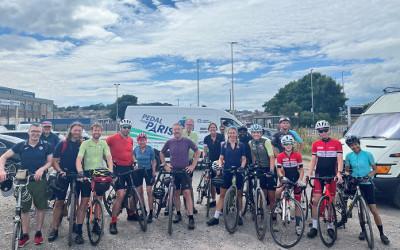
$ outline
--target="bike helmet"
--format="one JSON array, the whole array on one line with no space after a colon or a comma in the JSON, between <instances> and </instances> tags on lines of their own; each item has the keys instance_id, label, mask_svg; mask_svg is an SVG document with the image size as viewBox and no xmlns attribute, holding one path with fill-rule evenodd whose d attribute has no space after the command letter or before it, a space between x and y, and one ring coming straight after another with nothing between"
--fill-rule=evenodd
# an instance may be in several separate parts
<instances>
[{"instance_id":1,"label":"bike helmet","mask_svg":"<svg viewBox=\"0 0 400 250\"><path fill-rule=\"evenodd\" d=\"M143 140L147 140L147 135L143 132L139 134L136 139L138 140L136 141Z\"/></svg>"},{"instance_id":2,"label":"bike helmet","mask_svg":"<svg viewBox=\"0 0 400 250\"><path fill-rule=\"evenodd\" d=\"M349 146L349 147L354 144L356 144L354 143L360 144L360 141L358 137L352 135L348 137L347 136L345 143L346 141L347 146Z\"/></svg>"},{"instance_id":3,"label":"bike helmet","mask_svg":"<svg viewBox=\"0 0 400 250\"><path fill-rule=\"evenodd\" d=\"M290 122L290 121L289 117L282 117L279 119L279 123L283 122L284 121Z\"/></svg>"},{"instance_id":4,"label":"bike helmet","mask_svg":"<svg viewBox=\"0 0 400 250\"><path fill-rule=\"evenodd\" d=\"M163 198L165 194L165 189L160 187L156 188L154 188L153 191L153 195L155 199L163 199Z\"/></svg>"},{"instance_id":5,"label":"bike helmet","mask_svg":"<svg viewBox=\"0 0 400 250\"><path fill-rule=\"evenodd\" d=\"M12 195L13 195L14 190L13 189L13 183L11 179L7 179L1 183L0 186L1 192L2 190L2 194L4 197L8 197Z\"/></svg>"},{"instance_id":6,"label":"bike helmet","mask_svg":"<svg viewBox=\"0 0 400 250\"><path fill-rule=\"evenodd\" d=\"M330 128L330 125L328 121L324 120L320 120L316 122L315 128L316 130L326 128Z\"/></svg>"},{"instance_id":7,"label":"bike helmet","mask_svg":"<svg viewBox=\"0 0 400 250\"><path fill-rule=\"evenodd\" d=\"M250 128L250 131L253 132L262 132L263 130L262 126L258 124L252 124Z\"/></svg>"},{"instance_id":8,"label":"bike helmet","mask_svg":"<svg viewBox=\"0 0 400 250\"><path fill-rule=\"evenodd\" d=\"M122 126L132 126L132 121L128 119L124 119L120 121L119 125Z\"/></svg>"},{"instance_id":9,"label":"bike helmet","mask_svg":"<svg viewBox=\"0 0 400 250\"><path fill-rule=\"evenodd\" d=\"M291 144L289 145L294 145L295 141L293 137L294 136L288 135L284 135L281 139L281 143L282 145L286 145Z\"/></svg>"}]
</instances>

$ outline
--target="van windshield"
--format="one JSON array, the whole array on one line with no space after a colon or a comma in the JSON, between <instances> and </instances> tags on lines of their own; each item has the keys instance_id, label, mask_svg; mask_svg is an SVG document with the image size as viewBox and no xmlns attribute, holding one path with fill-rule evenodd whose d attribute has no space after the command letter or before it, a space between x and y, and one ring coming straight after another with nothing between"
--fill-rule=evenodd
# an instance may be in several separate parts
<instances>
[{"instance_id":1,"label":"van windshield","mask_svg":"<svg viewBox=\"0 0 400 250\"><path fill-rule=\"evenodd\" d=\"M373 138L396 139L400 139L400 113L386 113L382 114L376 114L364 115L360 116L356 122L354 123L346 134L347 135L354 135L360 138Z\"/></svg>"}]
</instances>

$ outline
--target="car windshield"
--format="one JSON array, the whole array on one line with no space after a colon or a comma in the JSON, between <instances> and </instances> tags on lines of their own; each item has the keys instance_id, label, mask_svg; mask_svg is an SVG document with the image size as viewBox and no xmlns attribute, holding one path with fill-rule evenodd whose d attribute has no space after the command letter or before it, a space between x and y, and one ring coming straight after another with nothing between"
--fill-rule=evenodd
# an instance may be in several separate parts
<instances>
[{"instance_id":1,"label":"car windshield","mask_svg":"<svg viewBox=\"0 0 400 250\"><path fill-rule=\"evenodd\" d=\"M356 122L354 123L346 134L347 135L354 135L360 138L373 138L396 139L400 139L400 113L386 113L382 114L376 114L364 115L360 116Z\"/></svg>"}]
</instances>

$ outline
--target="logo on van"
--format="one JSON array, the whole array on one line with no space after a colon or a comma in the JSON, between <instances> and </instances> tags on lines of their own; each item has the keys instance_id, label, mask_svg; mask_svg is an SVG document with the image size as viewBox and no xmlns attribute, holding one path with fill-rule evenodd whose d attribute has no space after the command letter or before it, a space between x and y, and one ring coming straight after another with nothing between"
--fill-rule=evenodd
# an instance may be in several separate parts
<instances>
[{"instance_id":1,"label":"logo on van","mask_svg":"<svg viewBox=\"0 0 400 250\"><path fill-rule=\"evenodd\" d=\"M172 135L172 128L163 124L163 119L159 117L153 116L148 114L144 114L141 119L141 122L145 123L145 129L152 132L157 133L168 135Z\"/></svg>"}]
</instances>

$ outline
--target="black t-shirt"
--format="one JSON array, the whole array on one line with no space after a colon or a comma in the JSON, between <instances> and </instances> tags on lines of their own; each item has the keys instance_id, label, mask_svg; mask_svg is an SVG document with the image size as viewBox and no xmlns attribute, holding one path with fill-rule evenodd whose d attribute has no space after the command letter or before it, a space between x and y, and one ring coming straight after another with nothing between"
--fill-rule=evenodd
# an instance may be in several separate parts
<instances>
[{"instance_id":1,"label":"black t-shirt","mask_svg":"<svg viewBox=\"0 0 400 250\"><path fill-rule=\"evenodd\" d=\"M76 161L81 143L80 141L72 142L74 141L69 140L67 141L62 141L57 144L55 150L54 154L54 158L59 158L60 160L60 167L61 167L63 171L71 173L76 173Z\"/></svg>"},{"instance_id":2,"label":"black t-shirt","mask_svg":"<svg viewBox=\"0 0 400 250\"><path fill-rule=\"evenodd\" d=\"M204 144L207 145L208 149L208 153L209 159L211 162L218 160L220 156L221 150L221 143L225 140L223 135L218 133L217 132L215 141L214 142L211 138L211 135L207 135L204 139Z\"/></svg>"},{"instance_id":3,"label":"black t-shirt","mask_svg":"<svg viewBox=\"0 0 400 250\"><path fill-rule=\"evenodd\" d=\"M247 164L251 164L252 162L251 149L249 143L252 139L252 137L248 134L244 135L246 136L239 136L239 141L244 144L245 154L247 160Z\"/></svg>"},{"instance_id":4,"label":"black t-shirt","mask_svg":"<svg viewBox=\"0 0 400 250\"><path fill-rule=\"evenodd\" d=\"M28 141L21 142L13 146L11 149L14 153L19 155L21 160L21 164L23 169L27 169L29 172L29 174L33 174L40 168L44 166L47 162L47 157L53 153L48 143L40 140L37 145L33 147L28 144Z\"/></svg>"},{"instance_id":5,"label":"black t-shirt","mask_svg":"<svg viewBox=\"0 0 400 250\"><path fill-rule=\"evenodd\" d=\"M53 152L56 146L59 142L60 141L59 137L55 134L51 132L50 133L47 137L43 133L40 138L41 140L47 142L51 147L51 149Z\"/></svg>"}]
</instances>

